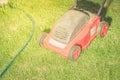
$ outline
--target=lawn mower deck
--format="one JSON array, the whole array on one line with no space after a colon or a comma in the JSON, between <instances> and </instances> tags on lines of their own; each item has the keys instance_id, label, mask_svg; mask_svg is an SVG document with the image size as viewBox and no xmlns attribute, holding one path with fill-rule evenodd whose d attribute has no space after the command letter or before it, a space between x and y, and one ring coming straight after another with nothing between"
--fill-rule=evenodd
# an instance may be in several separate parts
<instances>
[{"instance_id":1,"label":"lawn mower deck","mask_svg":"<svg viewBox=\"0 0 120 80\"><path fill-rule=\"evenodd\" d=\"M40 36L38 40L40 45L42 45L46 48L48 48L59 53L65 57L71 59L71 60L75 60L79 57L81 50L84 50L90 43L97 35L98 34L102 37L106 35L108 28L109 25L106 22L102 21L101 23L101 17L99 15L91 13L91 12L84 10L79 10L75 8L75 9L70 10L64 14L61 18L57 20L55 24L53 26L49 34L43 33Z\"/></svg>"}]
</instances>

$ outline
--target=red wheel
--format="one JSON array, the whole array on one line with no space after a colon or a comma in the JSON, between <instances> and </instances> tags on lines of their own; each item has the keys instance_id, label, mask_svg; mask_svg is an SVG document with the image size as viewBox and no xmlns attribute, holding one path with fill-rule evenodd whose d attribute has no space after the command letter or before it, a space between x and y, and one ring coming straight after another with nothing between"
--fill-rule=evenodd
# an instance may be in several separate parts
<instances>
[{"instance_id":1,"label":"red wheel","mask_svg":"<svg viewBox=\"0 0 120 80\"><path fill-rule=\"evenodd\" d=\"M103 21L102 23L101 21L99 28L98 27L98 32L101 37L103 37L107 34L109 26L107 22Z\"/></svg>"},{"instance_id":2,"label":"red wheel","mask_svg":"<svg viewBox=\"0 0 120 80\"><path fill-rule=\"evenodd\" d=\"M81 50L82 49L78 46L73 46L70 50L68 56L69 59L73 60L77 60L79 57Z\"/></svg>"},{"instance_id":3,"label":"red wheel","mask_svg":"<svg viewBox=\"0 0 120 80\"><path fill-rule=\"evenodd\" d=\"M101 30L100 34L103 38L107 33L108 29L108 24L104 24Z\"/></svg>"}]
</instances>

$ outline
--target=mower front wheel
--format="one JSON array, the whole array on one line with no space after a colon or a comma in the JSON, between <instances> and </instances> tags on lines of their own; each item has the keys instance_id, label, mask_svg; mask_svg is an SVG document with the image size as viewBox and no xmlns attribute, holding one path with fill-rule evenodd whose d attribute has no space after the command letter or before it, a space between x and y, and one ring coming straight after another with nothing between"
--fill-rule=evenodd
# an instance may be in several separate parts
<instances>
[{"instance_id":1,"label":"mower front wheel","mask_svg":"<svg viewBox=\"0 0 120 80\"><path fill-rule=\"evenodd\" d=\"M68 57L70 60L77 60L79 58L81 50L81 47L79 46L74 46L72 47L71 48L69 52Z\"/></svg>"},{"instance_id":2,"label":"mower front wheel","mask_svg":"<svg viewBox=\"0 0 120 80\"><path fill-rule=\"evenodd\" d=\"M45 38L48 34L49 33L43 32L39 35L38 39L37 43L38 41L38 45L43 46L43 42Z\"/></svg>"}]
</instances>

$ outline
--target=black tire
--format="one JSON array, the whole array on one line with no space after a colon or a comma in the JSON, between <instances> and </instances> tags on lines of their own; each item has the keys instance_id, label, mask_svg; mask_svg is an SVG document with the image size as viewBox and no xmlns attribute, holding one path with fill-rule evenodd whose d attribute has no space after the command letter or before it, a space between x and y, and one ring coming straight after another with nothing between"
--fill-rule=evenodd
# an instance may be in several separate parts
<instances>
[{"instance_id":1,"label":"black tire","mask_svg":"<svg viewBox=\"0 0 120 80\"><path fill-rule=\"evenodd\" d=\"M49 33L43 32L39 35L39 36L37 41L38 45L43 46L44 43L43 42L45 38L48 34Z\"/></svg>"},{"instance_id":2,"label":"black tire","mask_svg":"<svg viewBox=\"0 0 120 80\"><path fill-rule=\"evenodd\" d=\"M71 60L77 60L79 58L81 50L81 47L79 46L75 46L71 47L71 48L68 54L68 58Z\"/></svg>"},{"instance_id":3,"label":"black tire","mask_svg":"<svg viewBox=\"0 0 120 80\"><path fill-rule=\"evenodd\" d=\"M103 37L106 35L109 27L109 24L107 22L103 21L102 22L101 21L97 31L98 36Z\"/></svg>"}]
</instances>

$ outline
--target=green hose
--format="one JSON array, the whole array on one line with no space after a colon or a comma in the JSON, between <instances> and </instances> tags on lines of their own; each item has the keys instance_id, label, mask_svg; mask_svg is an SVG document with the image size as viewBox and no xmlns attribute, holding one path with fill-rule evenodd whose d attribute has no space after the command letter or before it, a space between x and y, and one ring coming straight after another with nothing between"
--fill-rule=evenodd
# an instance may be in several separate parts
<instances>
[{"instance_id":1,"label":"green hose","mask_svg":"<svg viewBox=\"0 0 120 80\"><path fill-rule=\"evenodd\" d=\"M31 34L29 38L23 46L17 53L14 57L7 65L0 74L0 78L2 78L2 77L10 67L14 62L16 59L23 51L27 46L28 44L31 40L35 31L35 24L34 20L31 15L30 15L23 10L16 8L12 8L19 11L21 11L29 18L32 23L33 30L32 28Z\"/></svg>"}]
</instances>

